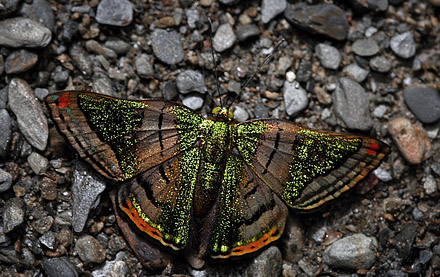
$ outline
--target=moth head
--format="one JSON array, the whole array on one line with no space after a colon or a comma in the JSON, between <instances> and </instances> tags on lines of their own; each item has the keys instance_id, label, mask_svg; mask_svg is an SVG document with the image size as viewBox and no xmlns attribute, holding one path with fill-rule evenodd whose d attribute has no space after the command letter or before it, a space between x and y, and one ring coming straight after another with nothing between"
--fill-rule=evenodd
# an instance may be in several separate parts
<instances>
[{"instance_id":1,"label":"moth head","mask_svg":"<svg viewBox=\"0 0 440 277\"><path fill-rule=\"evenodd\" d=\"M234 115L232 111L225 107L215 107L212 112L212 116L216 119L224 121L233 121L234 117Z\"/></svg>"}]
</instances>

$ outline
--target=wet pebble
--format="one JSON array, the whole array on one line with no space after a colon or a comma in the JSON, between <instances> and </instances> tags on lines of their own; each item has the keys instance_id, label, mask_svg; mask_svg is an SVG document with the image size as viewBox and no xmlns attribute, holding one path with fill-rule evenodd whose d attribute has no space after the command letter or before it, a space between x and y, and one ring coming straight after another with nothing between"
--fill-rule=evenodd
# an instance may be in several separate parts
<instances>
[{"instance_id":1,"label":"wet pebble","mask_svg":"<svg viewBox=\"0 0 440 277\"><path fill-rule=\"evenodd\" d=\"M97 10L96 20L101 24L105 24L115 26L127 26L132 22L133 18L133 8L131 3L127 0L103 0L99 2Z\"/></svg>"},{"instance_id":2,"label":"wet pebble","mask_svg":"<svg viewBox=\"0 0 440 277\"><path fill-rule=\"evenodd\" d=\"M21 132L30 144L39 150L43 151L46 147L49 132L47 123L47 119L43 112L42 106L36 99L35 93L27 83L26 81L18 78L11 79L9 86L9 104L11 109L17 117L18 126Z\"/></svg>"},{"instance_id":3,"label":"wet pebble","mask_svg":"<svg viewBox=\"0 0 440 277\"><path fill-rule=\"evenodd\" d=\"M203 94L207 92L207 87L206 87L203 75L200 72L192 70L185 70L177 76L176 80L176 84L177 88L180 93L185 94L192 92L197 92Z\"/></svg>"},{"instance_id":4,"label":"wet pebble","mask_svg":"<svg viewBox=\"0 0 440 277\"><path fill-rule=\"evenodd\" d=\"M0 193L7 191L11 186L12 184L12 178L11 174L7 172L0 168Z\"/></svg>"},{"instance_id":5,"label":"wet pebble","mask_svg":"<svg viewBox=\"0 0 440 277\"><path fill-rule=\"evenodd\" d=\"M40 24L30 19L22 17L14 17L16 18L11 18L0 21L0 46L13 47L20 48L18 47L36 48L45 47L50 43L51 39L51 31L47 28Z\"/></svg>"},{"instance_id":6,"label":"wet pebble","mask_svg":"<svg viewBox=\"0 0 440 277\"><path fill-rule=\"evenodd\" d=\"M425 152L431 148L430 141L422 127L412 124L408 119L402 118L396 118L390 122L388 130L401 153L406 160L411 164L418 164L423 161Z\"/></svg>"},{"instance_id":7,"label":"wet pebble","mask_svg":"<svg viewBox=\"0 0 440 277\"><path fill-rule=\"evenodd\" d=\"M53 258L44 260L43 265L43 269L45 273L46 273L48 277L57 277L61 276L66 277L78 277L80 276L78 270L72 262L66 257L56 257L58 258Z\"/></svg>"},{"instance_id":8,"label":"wet pebble","mask_svg":"<svg viewBox=\"0 0 440 277\"><path fill-rule=\"evenodd\" d=\"M280 276L282 269L282 255L280 250L276 246L271 246L262 252L254 259L251 262L245 271L245 276L253 276L257 277L272 276Z\"/></svg>"},{"instance_id":9,"label":"wet pebble","mask_svg":"<svg viewBox=\"0 0 440 277\"><path fill-rule=\"evenodd\" d=\"M19 226L24 222L25 212L25 206L23 201L19 198L12 198L7 200L4 204L2 211L3 225L3 230L5 234L10 232L17 228Z\"/></svg>"},{"instance_id":10,"label":"wet pebble","mask_svg":"<svg viewBox=\"0 0 440 277\"><path fill-rule=\"evenodd\" d=\"M323 254L323 261L330 266L352 269L354 270L359 269L369 269L374 263L376 259L376 253L375 249L378 247L377 240L373 237L368 237L363 234L355 234L341 239L335 242L326 249Z\"/></svg>"},{"instance_id":11,"label":"wet pebble","mask_svg":"<svg viewBox=\"0 0 440 277\"><path fill-rule=\"evenodd\" d=\"M201 108L202 107L204 102L203 98L193 95L195 96L190 96L186 97L182 100L182 104L187 107L193 110L197 110Z\"/></svg>"},{"instance_id":12,"label":"wet pebble","mask_svg":"<svg viewBox=\"0 0 440 277\"><path fill-rule=\"evenodd\" d=\"M40 243L44 246L51 250L55 250L57 247L58 243L55 233L51 231L49 231L45 233L39 238Z\"/></svg>"},{"instance_id":13,"label":"wet pebble","mask_svg":"<svg viewBox=\"0 0 440 277\"><path fill-rule=\"evenodd\" d=\"M245 41L250 38L253 37L259 36L260 35L260 31L256 24L248 24L246 25L241 25L236 28L236 32L237 38L241 41Z\"/></svg>"},{"instance_id":14,"label":"wet pebble","mask_svg":"<svg viewBox=\"0 0 440 277\"><path fill-rule=\"evenodd\" d=\"M382 56L376 56L370 60L370 66L373 70L384 73L385 72L387 72L391 70L391 63L386 57Z\"/></svg>"},{"instance_id":15,"label":"wet pebble","mask_svg":"<svg viewBox=\"0 0 440 277\"><path fill-rule=\"evenodd\" d=\"M87 220L89 212L99 204L99 197L106 187L105 181L92 170L82 161L78 161L73 173L72 196L73 201L72 206L73 209L72 214L72 224L75 232L81 232L83 229Z\"/></svg>"},{"instance_id":16,"label":"wet pebble","mask_svg":"<svg viewBox=\"0 0 440 277\"><path fill-rule=\"evenodd\" d=\"M414 39L412 33L408 31L408 32L403 33L395 36L390 40L390 46L393 52L399 56L403 58L409 58L415 55L416 47Z\"/></svg>"},{"instance_id":17,"label":"wet pebble","mask_svg":"<svg viewBox=\"0 0 440 277\"><path fill-rule=\"evenodd\" d=\"M70 47L69 52L70 55L72 59L72 61L79 69L84 75L91 76L93 72L93 62L90 56L84 48L79 44L75 43Z\"/></svg>"},{"instance_id":18,"label":"wet pebble","mask_svg":"<svg viewBox=\"0 0 440 277\"><path fill-rule=\"evenodd\" d=\"M268 23L269 22L274 18L285 10L287 6L287 4L286 0L263 0L261 6L261 19L264 24Z\"/></svg>"},{"instance_id":19,"label":"wet pebble","mask_svg":"<svg viewBox=\"0 0 440 277\"><path fill-rule=\"evenodd\" d=\"M148 78L152 77L154 73L154 69L152 64L152 60L151 57L145 54L142 54L142 55L136 58L135 61L136 71L139 76L144 78Z\"/></svg>"},{"instance_id":20,"label":"wet pebble","mask_svg":"<svg viewBox=\"0 0 440 277\"><path fill-rule=\"evenodd\" d=\"M38 56L35 52L26 50L25 49L21 49L17 51L13 51L6 59L5 64L5 69L7 74L17 74L25 72L34 67L38 60Z\"/></svg>"},{"instance_id":21,"label":"wet pebble","mask_svg":"<svg viewBox=\"0 0 440 277\"><path fill-rule=\"evenodd\" d=\"M350 78L346 77L339 78L339 84L333 93L332 96L336 115L342 120L349 129L367 131L371 129L373 125L373 122L370 114L369 105L369 99L368 95L362 87L356 82Z\"/></svg>"},{"instance_id":22,"label":"wet pebble","mask_svg":"<svg viewBox=\"0 0 440 277\"><path fill-rule=\"evenodd\" d=\"M427 86L415 85L416 86L411 86L404 89L403 94L405 102L417 118L422 122L428 124L436 122L440 119L440 93L435 89L431 87Z\"/></svg>"},{"instance_id":23,"label":"wet pebble","mask_svg":"<svg viewBox=\"0 0 440 277\"><path fill-rule=\"evenodd\" d=\"M106 254L105 250L97 240L93 237L89 235L84 235L78 239L75 245L75 250L80 258L85 264L94 263L101 263L105 261L105 254Z\"/></svg>"},{"instance_id":24,"label":"wet pebble","mask_svg":"<svg viewBox=\"0 0 440 277\"><path fill-rule=\"evenodd\" d=\"M291 83L286 81L283 87L283 94L286 113L290 116L293 116L305 109L308 105L308 101L307 92L301 87L299 83L295 81L295 82Z\"/></svg>"},{"instance_id":25,"label":"wet pebble","mask_svg":"<svg viewBox=\"0 0 440 277\"><path fill-rule=\"evenodd\" d=\"M335 47L325 44L321 43L317 45L316 44L315 51L322 65L326 68L332 69L336 69L338 68L342 58L340 53Z\"/></svg>"},{"instance_id":26,"label":"wet pebble","mask_svg":"<svg viewBox=\"0 0 440 277\"><path fill-rule=\"evenodd\" d=\"M54 219L52 216L46 216L42 218L35 221L34 222L32 225L33 229L39 233L42 234L44 234L49 231L52 225L53 225Z\"/></svg>"},{"instance_id":27,"label":"wet pebble","mask_svg":"<svg viewBox=\"0 0 440 277\"><path fill-rule=\"evenodd\" d=\"M395 245L400 257L404 260L405 260L409 257L414 239L417 233L417 224L412 222L407 222L403 227L400 232L400 233L395 236Z\"/></svg>"},{"instance_id":28,"label":"wet pebble","mask_svg":"<svg viewBox=\"0 0 440 277\"><path fill-rule=\"evenodd\" d=\"M170 65L180 63L184 58L184 51L182 47L180 35L175 31L168 31L161 29L155 29L151 37L152 43L153 51L157 58L163 62Z\"/></svg>"},{"instance_id":29,"label":"wet pebble","mask_svg":"<svg viewBox=\"0 0 440 277\"><path fill-rule=\"evenodd\" d=\"M11 118L9 114L6 109L2 108L1 110L0 108L0 130L2 130L0 133L0 158L6 158L9 153L9 146L10 148L12 129L11 131L12 122Z\"/></svg>"},{"instance_id":30,"label":"wet pebble","mask_svg":"<svg viewBox=\"0 0 440 277\"><path fill-rule=\"evenodd\" d=\"M234 116L235 120L239 122L243 122L249 119L249 115L246 110L239 106L236 106L234 112Z\"/></svg>"},{"instance_id":31,"label":"wet pebble","mask_svg":"<svg viewBox=\"0 0 440 277\"><path fill-rule=\"evenodd\" d=\"M303 257L304 239L304 231L301 226L301 222L296 218L291 216L288 216L284 233L281 240L280 245L280 249L283 255L283 259L291 263L295 264Z\"/></svg>"},{"instance_id":32,"label":"wet pebble","mask_svg":"<svg viewBox=\"0 0 440 277\"><path fill-rule=\"evenodd\" d=\"M53 32L55 23L55 17L52 8L47 0L34 0L29 4L24 2L19 12L25 17L33 20L42 24Z\"/></svg>"},{"instance_id":33,"label":"wet pebble","mask_svg":"<svg viewBox=\"0 0 440 277\"><path fill-rule=\"evenodd\" d=\"M40 175L44 173L46 171L49 164L48 160L46 158L35 152L32 152L27 158L29 165L34 172L35 174Z\"/></svg>"},{"instance_id":34,"label":"wet pebble","mask_svg":"<svg viewBox=\"0 0 440 277\"><path fill-rule=\"evenodd\" d=\"M337 6L332 4L305 5L301 3L302 4L290 5L288 4L286 9L284 15L288 22L302 29L304 29L313 33L317 33L338 40L343 40L347 37L349 26L344 11Z\"/></svg>"},{"instance_id":35,"label":"wet pebble","mask_svg":"<svg viewBox=\"0 0 440 277\"><path fill-rule=\"evenodd\" d=\"M378 44L375 40L371 39L358 39L353 43L352 48L353 52L358 55L361 56L372 56L378 53L380 49Z\"/></svg>"},{"instance_id":36,"label":"wet pebble","mask_svg":"<svg viewBox=\"0 0 440 277\"><path fill-rule=\"evenodd\" d=\"M213 46L216 52L222 52L232 47L236 41L237 37L234 32L231 25L227 23L226 23L219 26L214 36L213 41Z\"/></svg>"}]
</instances>

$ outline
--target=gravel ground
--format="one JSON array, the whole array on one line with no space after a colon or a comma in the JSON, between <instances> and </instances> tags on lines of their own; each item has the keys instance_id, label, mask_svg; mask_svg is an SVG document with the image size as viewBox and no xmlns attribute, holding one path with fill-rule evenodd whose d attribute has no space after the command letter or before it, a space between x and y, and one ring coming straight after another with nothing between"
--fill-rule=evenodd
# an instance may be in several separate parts
<instances>
[{"instance_id":1,"label":"gravel ground","mask_svg":"<svg viewBox=\"0 0 440 277\"><path fill-rule=\"evenodd\" d=\"M192 1L92 0L5 0L0 4L0 276L148 276L153 274L142 266L126 242L117 224L109 193L117 185L103 179L78 158L55 129L42 100L52 92L69 89L79 89L128 98L162 98L179 101L207 116L222 100L231 99L240 91L240 87L282 37L287 40L254 78L232 107L237 121L267 117L288 119L301 125L326 130L364 134L380 138L391 146L392 152L379 168L353 191L317 212L305 215L291 214L283 239L257 255L246 259L208 263L203 270L194 270L181 258L154 274L205 276L314 276L318 275L373 276L440 276L440 135L440 1L373 0L369 1L306 1L266 0L259 1L211 0ZM214 75L208 17L213 21L214 34L212 44L219 62L218 80ZM221 97L215 92L219 81Z\"/></svg>"}]
</instances>

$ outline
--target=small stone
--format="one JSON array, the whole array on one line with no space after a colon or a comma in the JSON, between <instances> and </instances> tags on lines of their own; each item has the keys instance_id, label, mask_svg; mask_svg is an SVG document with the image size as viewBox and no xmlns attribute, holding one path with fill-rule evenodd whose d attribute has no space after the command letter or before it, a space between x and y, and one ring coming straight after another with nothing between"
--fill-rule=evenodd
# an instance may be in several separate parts
<instances>
[{"instance_id":1,"label":"small stone","mask_svg":"<svg viewBox=\"0 0 440 277\"><path fill-rule=\"evenodd\" d=\"M339 51L334 47L326 44L321 43L317 45L316 44L315 51L322 65L326 68L332 69L336 69L338 68L341 61L342 57Z\"/></svg>"},{"instance_id":2,"label":"small stone","mask_svg":"<svg viewBox=\"0 0 440 277\"><path fill-rule=\"evenodd\" d=\"M193 110L197 110L201 108L202 107L204 102L203 98L202 98L198 96L187 96L189 97L185 97L182 101L182 104L187 107Z\"/></svg>"},{"instance_id":3,"label":"small stone","mask_svg":"<svg viewBox=\"0 0 440 277\"><path fill-rule=\"evenodd\" d=\"M308 105L308 101L307 92L301 87L299 83L295 81L293 83L287 82L284 82L283 93L286 113L290 116L293 116L304 110Z\"/></svg>"},{"instance_id":4,"label":"small stone","mask_svg":"<svg viewBox=\"0 0 440 277\"><path fill-rule=\"evenodd\" d=\"M312 69L312 65L310 61L311 60L303 59L300 62L298 69L296 73L296 80L299 82L307 82L309 81L311 77L313 72Z\"/></svg>"},{"instance_id":5,"label":"small stone","mask_svg":"<svg viewBox=\"0 0 440 277\"><path fill-rule=\"evenodd\" d=\"M22 17L15 17L0 21L0 46L13 47L17 48L21 47L34 48L39 48L47 46L51 40L51 31L47 28L36 22L30 19Z\"/></svg>"},{"instance_id":6,"label":"small stone","mask_svg":"<svg viewBox=\"0 0 440 277\"><path fill-rule=\"evenodd\" d=\"M394 36L390 41L390 46L394 53L403 58L409 58L415 55L416 47L414 39L412 33L408 31L399 35Z\"/></svg>"},{"instance_id":7,"label":"small stone","mask_svg":"<svg viewBox=\"0 0 440 277\"><path fill-rule=\"evenodd\" d=\"M237 37L234 32L231 25L227 23L219 26L214 36L213 41L213 46L216 52L222 52L232 47L236 41Z\"/></svg>"},{"instance_id":8,"label":"small stone","mask_svg":"<svg viewBox=\"0 0 440 277\"><path fill-rule=\"evenodd\" d=\"M146 78L150 78L153 76L154 72L152 61L151 57L145 54L140 55L142 56L136 58L135 61L136 71L140 77Z\"/></svg>"},{"instance_id":9,"label":"small stone","mask_svg":"<svg viewBox=\"0 0 440 277\"><path fill-rule=\"evenodd\" d=\"M383 105L378 105L380 106L377 106L373 112L373 116L378 118L382 118L385 114L387 110L387 106Z\"/></svg>"},{"instance_id":10,"label":"small stone","mask_svg":"<svg viewBox=\"0 0 440 277\"><path fill-rule=\"evenodd\" d=\"M336 115L342 120L349 129L367 131L373 127L373 121L370 114L369 105L369 99L368 95L362 87L356 82L350 78L346 77L339 78L339 85L332 95Z\"/></svg>"},{"instance_id":11,"label":"small stone","mask_svg":"<svg viewBox=\"0 0 440 277\"><path fill-rule=\"evenodd\" d=\"M380 49L379 46L375 40L371 39L358 39L353 43L352 48L353 52L358 55L361 56L372 56L378 53Z\"/></svg>"},{"instance_id":12,"label":"small stone","mask_svg":"<svg viewBox=\"0 0 440 277\"><path fill-rule=\"evenodd\" d=\"M164 99L169 100L171 100L178 96L178 93L175 82L173 81L166 81L163 85L162 90L162 94Z\"/></svg>"},{"instance_id":13,"label":"small stone","mask_svg":"<svg viewBox=\"0 0 440 277\"><path fill-rule=\"evenodd\" d=\"M7 191L11 187L12 183L12 175L9 173L0 168L0 193Z\"/></svg>"},{"instance_id":14,"label":"small stone","mask_svg":"<svg viewBox=\"0 0 440 277\"><path fill-rule=\"evenodd\" d=\"M105 250L97 240L93 237L89 235L84 235L78 239L75 245L75 250L80 258L85 264L94 263L101 263L105 261L105 254L106 254Z\"/></svg>"},{"instance_id":15,"label":"small stone","mask_svg":"<svg viewBox=\"0 0 440 277\"><path fill-rule=\"evenodd\" d=\"M158 28L164 29L172 27L177 25L175 18L170 16L166 16L161 18L156 22L155 26Z\"/></svg>"},{"instance_id":16,"label":"small stone","mask_svg":"<svg viewBox=\"0 0 440 277\"><path fill-rule=\"evenodd\" d=\"M330 266L334 266L344 268L355 270L360 269L369 269L374 263L376 259L376 250L378 246L377 241L374 237L368 237L363 234L355 234L341 239L335 242L326 249L323 254L323 261Z\"/></svg>"},{"instance_id":17,"label":"small stone","mask_svg":"<svg viewBox=\"0 0 440 277\"><path fill-rule=\"evenodd\" d=\"M283 56L278 60L277 65L276 72L278 76L280 76L284 75L287 70L292 66L293 62L292 58L288 56Z\"/></svg>"},{"instance_id":18,"label":"small stone","mask_svg":"<svg viewBox=\"0 0 440 277\"><path fill-rule=\"evenodd\" d=\"M293 264L296 264L303 257L304 239L304 231L299 220L291 216L288 216L284 234L281 239L280 246L283 258L284 259Z\"/></svg>"},{"instance_id":19,"label":"small stone","mask_svg":"<svg viewBox=\"0 0 440 277\"><path fill-rule=\"evenodd\" d=\"M229 92L232 92L236 94L240 94L239 93L241 89L241 84L238 82L234 80L230 80L228 83L228 87L227 88Z\"/></svg>"},{"instance_id":20,"label":"small stone","mask_svg":"<svg viewBox=\"0 0 440 277\"><path fill-rule=\"evenodd\" d=\"M38 60L38 55L32 51L30 51L23 49L21 49L17 51L13 51L6 59L5 64L5 69L7 74L17 74L25 72L29 70L34 67Z\"/></svg>"},{"instance_id":21,"label":"small stone","mask_svg":"<svg viewBox=\"0 0 440 277\"><path fill-rule=\"evenodd\" d=\"M286 0L263 0L261 6L261 15L262 13L261 19L264 24L268 23L269 22L279 14L283 12L287 8L287 4Z\"/></svg>"},{"instance_id":22,"label":"small stone","mask_svg":"<svg viewBox=\"0 0 440 277\"><path fill-rule=\"evenodd\" d=\"M20 13L25 17L31 19L42 24L47 28L52 31L54 30L55 20L54 13L48 1L46 0L33 0L31 4L23 3L22 8L21 6Z\"/></svg>"},{"instance_id":23,"label":"small stone","mask_svg":"<svg viewBox=\"0 0 440 277\"><path fill-rule=\"evenodd\" d=\"M127 26L132 22L133 18L133 8L131 3L127 0L101 0L98 5L96 19L100 24L105 24L115 26Z\"/></svg>"},{"instance_id":24,"label":"small stone","mask_svg":"<svg viewBox=\"0 0 440 277\"><path fill-rule=\"evenodd\" d=\"M26 81L18 78L11 79L9 86L9 104L17 119L19 129L29 143L39 150L43 151L46 147L49 131L47 123L47 119L43 112L42 106L37 100L34 92L27 83Z\"/></svg>"},{"instance_id":25,"label":"small stone","mask_svg":"<svg viewBox=\"0 0 440 277\"><path fill-rule=\"evenodd\" d=\"M280 276L282 269L282 255L280 250L276 246L271 246L259 254L256 258L252 260L248 267L246 268L244 276L264 277L267 276Z\"/></svg>"},{"instance_id":26,"label":"small stone","mask_svg":"<svg viewBox=\"0 0 440 277\"><path fill-rule=\"evenodd\" d=\"M199 27L200 21L200 15L199 11L195 8L190 8L186 10L187 23L190 29L192 30L198 27Z\"/></svg>"},{"instance_id":27,"label":"small stone","mask_svg":"<svg viewBox=\"0 0 440 277\"><path fill-rule=\"evenodd\" d=\"M437 184L434 177L432 175L428 175L427 177L426 175L423 185L425 192L429 195L435 193L437 190Z\"/></svg>"},{"instance_id":28,"label":"small stone","mask_svg":"<svg viewBox=\"0 0 440 277\"><path fill-rule=\"evenodd\" d=\"M184 51L181 42L180 36L177 32L173 31L168 31L161 29L155 29L151 37L153 51L157 58L163 62L170 65L176 64L180 62L184 59Z\"/></svg>"},{"instance_id":29,"label":"small stone","mask_svg":"<svg viewBox=\"0 0 440 277\"><path fill-rule=\"evenodd\" d=\"M56 236L53 231L49 231L45 233L39 238L40 243L49 249L51 250L55 250L57 248L58 242L56 238Z\"/></svg>"},{"instance_id":30,"label":"small stone","mask_svg":"<svg viewBox=\"0 0 440 277\"><path fill-rule=\"evenodd\" d=\"M25 212L25 206L23 202L20 198L12 198L7 200L4 204L2 211L3 225L3 230L5 234L6 234L12 231L19 226L24 222Z\"/></svg>"},{"instance_id":31,"label":"small stone","mask_svg":"<svg viewBox=\"0 0 440 277\"><path fill-rule=\"evenodd\" d=\"M370 0L366 1L362 0L353 0L352 3L356 9L360 10L362 12L366 12L370 10L373 11L379 12L383 12L387 10L388 6L388 0Z\"/></svg>"},{"instance_id":32,"label":"small stone","mask_svg":"<svg viewBox=\"0 0 440 277\"><path fill-rule=\"evenodd\" d=\"M27 160L30 166L31 167L35 174L40 175L45 172L46 172L47 168L49 165L49 163L47 159L39 154L35 152L33 152L28 156Z\"/></svg>"},{"instance_id":33,"label":"small stone","mask_svg":"<svg viewBox=\"0 0 440 277\"><path fill-rule=\"evenodd\" d=\"M58 258L53 258L45 260L44 259L43 265L43 269L45 273L46 273L48 277L57 277L61 276L66 277L78 277L80 276L77 269L73 263L66 257L56 257Z\"/></svg>"},{"instance_id":34,"label":"small stone","mask_svg":"<svg viewBox=\"0 0 440 277\"><path fill-rule=\"evenodd\" d=\"M431 259L433 255L433 253L431 251L427 250L421 250L419 253L419 262L423 264L424 264L428 263Z\"/></svg>"},{"instance_id":35,"label":"small stone","mask_svg":"<svg viewBox=\"0 0 440 277\"><path fill-rule=\"evenodd\" d=\"M54 81L58 87L62 87L65 86L69 78L69 72L65 70L61 70L63 71L55 72L54 77Z\"/></svg>"},{"instance_id":36,"label":"small stone","mask_svg":"<svg viewBox=\"0 0 440 277\"><path fill-rule=\"evenodd\" d=\"M423 161L425 152L431 148L430 141L422 127L414 125L408 120L404 118L396 118L390 122L388 130L397 146L400 151L405 159L411 164L418 164Z\"/></svg>"},{"instance_id":37,"label":"small stone","mask_svg":"<svg viewBox=\"0 0 440 277\"><path fill-rule=\"evenodd\" d=\"M429 86L415 85L416 86L407 87L403 92L405 102L417 118L422 122L428 124L436 122L440 119L440 93L435 89Z\"/></svg>"},{"instance_id":38,"label":"small stone","mask_svg":"<svg viewBox=\"0 0 440 277\"><path fill-rule=\"evenodd\" d=\"M261 32L257 26L258 25L252 24L249 24L245 25L237 26L236 31L237 36L240 41L246 41L248 38L255 37L259 36Z\"/></svg>"},{"instance_id":39,"label":"small stone","mask_svg":"<svg viewBox=\"0 0 440 277\"><path fill-rule=\"evenodd\" d=\"M423 212L421 211L416 207L412 210L412 212L411 213L414 219L414 220L419 221L423 220L424 218L425 217Z\"/></svg>"},{"instance_id":40,"label":"small stone","mask_svg":"<svg viewBox=\"0 0 440 277\"><path fill-rule=\"evenodd\" d=\"M2 130L0 133L0 159L2 159L6 158L9 154L10 150L8 149L10 148L12 131L11 129L12 125L12 121L10 116L6 109L2 108L1 110L0 108L0 130Z\"/></svg>"},{"instance_id":41,"label":"small stone","mask_svg":"<svg viewBox=\"0 0 440 277\"><path fill-rule=\"evenodd\" d=\"M395 245L400 257L404 260L406 260L409 256L411 252L413 242L415 237L417 233L417 224L412 222L409 222L405 224L400 233L395 236Z\"/></svg>"},{"instance_id":42,"label":"small stone","mask_svg":"<svg viewBox=\"0 0 440 277\"><path fill-rule=\"evenodd\" d=\"M391 67L391 63L386 57L382 56L376 56L370 60L370 66L373 70L384 73L390 71Z\"/></svg>"},{"instance_id":43,"label":"small stone","mask_svg":"<svg viewBox=\"0 0 440 277\"><path fill-rule=\"evenodd\" d=\"M105 41L104 46L112 50L119 55L123 55L127 53L130 49L131 48L130 44L118 38L112 37L110 37Z\"/></svg>"},{"instance_id":44,"label":"small stone","mask_svg":"<svg viewBox=\"0 0 440 277\"><path fill-rule=\"evenodd\" d=\"M289 70L286 74L286 79L288 82L292 82L295 81L296 77L296 74L294 72L290 71Z\"/></svg>"},{"instance_id":45,"label":"small stone","mask_svg":"<svg viewBox=\"0 0 440 277\"><path fill-rule=\"evenodd\" d=\"M33 229L39 233L42 234L44 234L49 231L52 225L53 225L54 219L52 216L46 216L42 218L35 221L32 225Z\"/></svg>"},{"instance_id":46,"label":"small stone","mask_svg":"<svg viewBox=\"0 0 440 277\"><path fill-rule=\"evenodd\" d=\"M249 119L249 115L246 110L239 106L236 106L234 112L234 117L237 122L243 122Z\"/></svg>"},{"instance_id":47,"label":"small stone","mask_svg":"<svg viewBox=\"0 0 440 277\"><path fill-rule=\"evenodd\" d=\"M35 88L34 92L35 92L36 97L41 101L44 101L45 98L49 93L48 89L44 88Z\"/></svg>"},{"instance_id":48,"label":"small stone","mask_svg":"<svg viewBox=\"0 0 440 277\"><path fill-rule=\"evenodd\" d=\"M72 61L81 71L84 75L91 76L93 72L93 62L90 56L80 44L74 43L71 47L69 52L72 59Z\"/></svg>"},{"instance_id":49,"label":"small stone","mask_svg":"<svg viewBox=\"0 0 440 277\"><path fill-rule=\"evenodd\" d=\"M54 223L58 225L65 226L71 226L72 224L72 210L67 210L58 214L55 218L55 219Z\"/></svg>"},{"instance_id":50,"label":"small stone","mask_svg":"<svg viewBox=\"0 0 440 277\"><path fill-rule=\"evenodd\" d=\"M200 72L192 70L185 70L177 76L176 80L176 84L177 88L180 93L185 94L192 92L197 92L203 94L207 92L207 87L206 87L203 75Z\"/></svg>"},{"instance_id":51,"label":"small stone","mask_svg":"<svg viewBox=\"0 0 440 277\"><path fill-rule=\"evenodd\" d=\"M386 170L380 167L373 171L376 176L380 181L384 182L388 182L392 180L393 179L389 171Z\"/></svg>"}]
</instances>

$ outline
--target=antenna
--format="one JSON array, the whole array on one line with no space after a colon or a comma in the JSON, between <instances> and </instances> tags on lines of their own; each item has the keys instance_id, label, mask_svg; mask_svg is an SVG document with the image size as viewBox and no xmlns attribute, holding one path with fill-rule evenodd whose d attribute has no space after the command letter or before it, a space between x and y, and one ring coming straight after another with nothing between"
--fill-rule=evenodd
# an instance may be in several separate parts
<instances>
[{"instance_id":1,"label":"antenna","mask_svg":"<svg viewBox=\"0 0 440 277\"><path fill-rule=\"evenodd\" d=\"M231 104L227 106L228 111L229 110L231 106L238 98L245 89L250 81L252 80L255 75L259 72L261 68L268 60L277 50L281 45L281 44L285 42L285 40L283 37L275 46L271 52L271 53L268 54L264 60L257 68L253 73L247 80L231 103Z\"/></svg>"},{"instance_id":2,"label":"antenna","mask_svg":"<svg viewBox=\"0 0 440 277\"><path fill-rule=\"evenodd\" d=\"M220 106L223 107L222 99L220 93L220 84L218 76L217 64L217 60L215 58L213 46L213 24L210 18L208 16L208 20L210 25L210 34L211 52L214 65L214 73L217 84L216 87L217 85L216 91L220 100Z\"/></svg>"}]
</instances>

